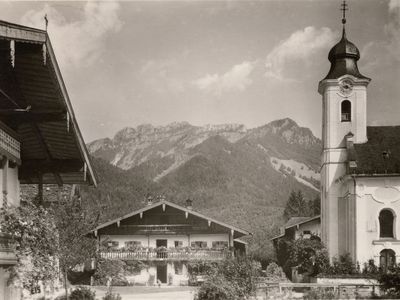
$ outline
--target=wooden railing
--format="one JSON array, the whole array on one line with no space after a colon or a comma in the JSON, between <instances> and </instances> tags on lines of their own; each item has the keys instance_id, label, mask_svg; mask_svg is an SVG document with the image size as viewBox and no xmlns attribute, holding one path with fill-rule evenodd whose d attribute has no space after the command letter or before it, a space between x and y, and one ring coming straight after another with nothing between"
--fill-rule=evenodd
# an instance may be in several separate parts
<instances>
[{"instance_id":1,"label":"wooden railing","mask_svg":"<svg viewBox=\"0 0 400 300\"><path fill-rule=\"evenodd\" d=\"M101 258L121 260L221 260L232 256L232 252L225 250L201 249L179 250L166 249L164 250L151 249L139 250L120 250L116 250L106 251L100 251L100 256Z\"/></svg>"}]
</instances>

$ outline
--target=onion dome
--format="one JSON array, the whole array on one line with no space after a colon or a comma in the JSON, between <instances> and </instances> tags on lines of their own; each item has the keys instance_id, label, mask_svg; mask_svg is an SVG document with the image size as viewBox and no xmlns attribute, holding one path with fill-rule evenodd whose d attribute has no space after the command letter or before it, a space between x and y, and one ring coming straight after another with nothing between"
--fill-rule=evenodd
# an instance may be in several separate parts
<instances>
[{"instance_id":1,"label":"onion dome","mask_svg":"<svg viewBox=\"0 0 400 300\"><path fill-rule=\"evenodd\" d=\"M360 53L357 47L351 42L346 38L345 26L346 20L345 16L345 12L347 9L347 5L344 0L342 5L343 15L342 23L343 25L342 37L340 41L331 49L329 53L328 58L331 63L331 67L327 75L324 79L336 79L344 75L351 75L358 78L362 78L369 79L361 74L358 69L357 62L360 58Z\"/></svg>"}]
</instances>

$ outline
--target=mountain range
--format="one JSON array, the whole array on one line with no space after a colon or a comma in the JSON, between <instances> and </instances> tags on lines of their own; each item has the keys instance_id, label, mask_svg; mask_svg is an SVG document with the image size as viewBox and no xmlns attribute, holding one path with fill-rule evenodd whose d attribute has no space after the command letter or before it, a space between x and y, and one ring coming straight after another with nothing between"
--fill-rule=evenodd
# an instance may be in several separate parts
<instances>
[{"instance_id":1,"label":"mountain range","mask_svg":"<svg viewBox=\"0 0 400 300\"><path fill-rule=\"evenodd\" d=\"M112 138L99 139L88 144L89 151L94 158L94 163L101 182L98 189L83 188L87 202L93 208L101 211L101 221L119 216L142 206L147 194L163 195L169 200L182 205L187 198L193 199L194 209L213 217L251 231L254 235L250 242L250 249L256 252L271 253L269 239L283 221L282 212L291 191L301 190L308 201L314 199L319 193L319 174L321 143L308 128L300 127L292 120L287 118L272 122L260 127L248 129L243 125L237 124L194 126L186 122L174 123L164 126L141 125L135 128L128 127L121 130Z\"/></svg>"}]
</instances>

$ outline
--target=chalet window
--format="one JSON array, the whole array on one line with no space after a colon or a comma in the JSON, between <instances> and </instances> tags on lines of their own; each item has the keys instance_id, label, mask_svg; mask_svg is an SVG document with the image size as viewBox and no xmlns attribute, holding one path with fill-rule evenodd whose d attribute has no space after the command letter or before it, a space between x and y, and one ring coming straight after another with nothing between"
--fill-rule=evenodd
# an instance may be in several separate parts
<instances>
[{"instance_id":1,"label":"chalet window","mask_svg":"<svg viewBox=\"0 0 400 300\"><path fill-rule=\"evenodd\" d=\"M174 265L175 274L178 275L182 275L183 273L183 264L179 262L175 262Z\"/></svg>"},{"instance_id":2,"label":"chalet window","mask_svg":"<svg viewBox=\"0 0 400 300\"><path fill-rule=\"evenodd\" d=\"M131 250L135 249L141 246L141 242L139 241L129 241L125 242L125 247Z\"/></svg>"},{"instance_id":3,"label":"chalet window","mask_svg":"<svg viewBox=\"0 0 400 300\"><path fill-rule=\"evenodd\" d=\"M341 121L344 122L350 122L351 120L351 102L348 100L344 100L341 104Z\"/></svg>"},{"instance_id":4,"label":"chalet window","mask_svg":"<svg viewBox=\"0 0 400 300\"><path fill-rule=\"evenodd\" d=\"M192 242L191 243L191 247L194 248L207 248L207 242L205 241L194 241Z\"/></svg>"},{"instance_id":5,"label":"chalet window","mask_svg":"<svg viewBox=\"0 0 400 300\"><path fill-rule=\"evenodd\" d=\"M212 244L212 248L217 249L223 249L228 248L228 242L226 241L213 241Z\"/></svg>"},{"instance_id":6,"label":"chalet window","mask_svg":"<svg viewBox=\"0 0 400 300\"><path fill-rule=\"evenodd\" d=\"M393 250L389 249L385 249L380 252L380 265L381 269L385 272L387 272L388 268L392 267L394 266L396 262L396 258L395 253Z\"/></svg>"},{"instance_id":7,"label":"chalet window","mask_svg":"<svg viewBox=\"0 0 400 300\"><path fill-rule=\"evenodd\" d=\"M183 241L174 241L174 245L176 249L177 248L183 247Z\"/></svg>"},{"instance_id":8,"label":"chalet window","mask_svg":"<svg viewBox=\"0 0 400 300\"><path fill-rule=\"evenodd\" d=\"M304 230L303 233L305 235L310 235L311 233L311 231L309 230Z\"/></svg>"},{"instance_id":9,"label":"chalet window","mask_svg":"<svg viewBox=\"0 0 400 300\"><path fill-rule=\"evenodd\" d=\"M107 245L110 249L115 249L119 247L119 242L117 241L109 241L108 240Z\"/></svg>"},{"instance_id":10,"label":"chalet window","mask_svg":"<svg viewBox=\"0 0 400 300\"><path fill-rule=\"evenodd\" d=\"M393 238L394 236L393 227L394 229L394 217L393 212L387 209L383 209L380 213L379 215L380 233L380 237L383 238Z\"/></svg>"}]
</instances>

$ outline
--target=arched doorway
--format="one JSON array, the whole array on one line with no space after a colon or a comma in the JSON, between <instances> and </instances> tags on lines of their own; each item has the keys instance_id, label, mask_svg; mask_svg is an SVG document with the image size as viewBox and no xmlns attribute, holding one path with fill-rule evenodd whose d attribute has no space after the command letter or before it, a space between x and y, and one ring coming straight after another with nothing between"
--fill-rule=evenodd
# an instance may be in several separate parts
<instances>
[{"instance_id":1,"label":"arched doorway","mask_svg":"<svg viewBox=\"0 0 400 300\"><path fill-rule=\"evenodd\" d=\"M395 253L393 250L389 249L385 249L380 252L380 266L383 271L386 272L390 267L394 266L396 262L396 258Z\"/></svg>"}]
</instances>

